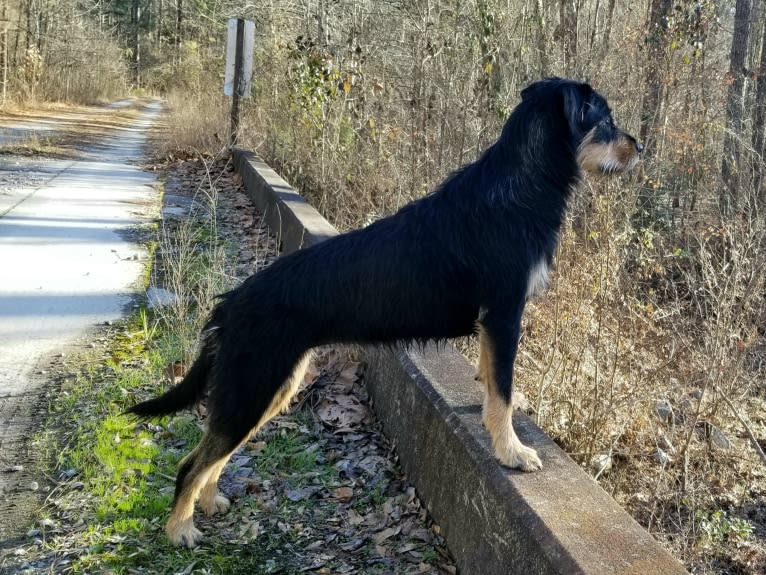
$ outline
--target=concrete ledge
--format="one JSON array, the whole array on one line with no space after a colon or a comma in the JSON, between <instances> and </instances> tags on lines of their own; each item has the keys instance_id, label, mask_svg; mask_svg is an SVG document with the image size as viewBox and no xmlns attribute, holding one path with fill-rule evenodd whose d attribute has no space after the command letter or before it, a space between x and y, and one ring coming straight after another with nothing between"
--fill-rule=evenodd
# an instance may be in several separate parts
<instances>
[{"instance_id":1,"label":"concrete ledge","mask_svg":"<svg viewBox=\"0 0 766 575\"><path fill-rule=\"evenodd\" d=\"M449 345L446 349L427 349L423 352L367 349L367 382L373 405L390 439L394 441L401 464L442 531L463 575L570 574L682 575L686 569L626 513L610 496L527 417L518 412L514 425L522 441L537 448L544 465L543 471L527 474L502 468L494 459L490 441L481 424L482 391L473 379L475 369ZM234 150L235 164L245 183L248 194L281 239L286 252L319 242L337 232L281 178L251 153Z\"/></svg>"},{"instance_id":2,"label":"concrete ledge","mask_svg":"<svg viewBox=\"0 0 766 575\"><path fill-rule=\"evenodd\" d=\"M310 246L339 233L315 209L272 169L253 153L241 150L233 150L233 157L236 170L243 178L248 195L264 216L268 226L277 237L280 252L288 253L305 246Z\"/></svg>"}]
</instances>

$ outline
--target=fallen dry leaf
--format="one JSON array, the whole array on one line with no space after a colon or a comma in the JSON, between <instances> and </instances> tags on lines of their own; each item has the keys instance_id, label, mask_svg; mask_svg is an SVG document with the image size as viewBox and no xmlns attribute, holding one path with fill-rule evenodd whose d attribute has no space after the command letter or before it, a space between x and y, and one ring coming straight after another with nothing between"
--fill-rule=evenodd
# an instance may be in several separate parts
<instances>
[{"instance_id":1,"label":"fallen dry leaf","mask_svg":"<svg viewBox=\"0 0 766 575\"><path fill-rule=\"evenodd\" d=\"M346 502L350 501L353 497L353 489L349 487L340 487L333 490L334 495L337 500L341 502Z\"/></svg>"},{"instance_id":2,"label":"fallen dry leaf","mask_svg":"<svg viewBox=\"0 0 766 575\"><path fill-rule=\"evenodd\" d=\"M322 422L329 426L341 429L350 429L361 424L368 418L369 414L367 409L356 397L349 395L338 395L333 397L327 397L320 402L316 409L316 413Z\"/></svg>"},{"instance_id":3,"label":"fallen dry leaf","mask_svg":"<svg viewBox=\"0 0 766 575\"><path fill-rule=\"evenodd\" d=\"M316 363L313 359L309 364L309 365L304 376L304 383L310 383L316 380L320 376L321 371L316 364Z\"/></svg>"},{"instance_id":4,"label":"fallen dry leaf","mask_svg":"<svg viewBox=\"0 0 766 575\"><path fill-rule=\"evenodd\" d=\"M265 450L267 443L264 441L257 441L255 442L248 442L246 445L249 450L255 453L259 453Z\"/></svg>"},{"instance_id":5,"label":"fallen dry leaf","mask_svg":"<svg viewBox=\"0 0 766 575\"><path fill-rule=\"evenodd\" d=\"M286 497L291 501L296 502L308 499L323 489L317 486L307 486L297 489L291 489L286 491Z\"/></svg>"},{"instance_id":6,"label":"fallen dry leaf","mask_svg":"<svg viewBox=\"0 0 766 575\"><path fill-rule=\"evenodd\" d=\"M392 537L399 534L401 530L401 524L396 526L387 528L380 532L372 536L373 541L378 545L382 543Z\"/></svg>"},{"instance_id":7,"label":"fallen dry leaf","mask_svg":"<svg viewBox=\"0 0 766 575\"><path fill-rule=\"evenodd\" d=\"M166 380L172 383L179 383L181 379L185 376L187 370L187 366L180 361L176 361L165 366L163 370L163 374Z\"/></svg>"}]
</instances>

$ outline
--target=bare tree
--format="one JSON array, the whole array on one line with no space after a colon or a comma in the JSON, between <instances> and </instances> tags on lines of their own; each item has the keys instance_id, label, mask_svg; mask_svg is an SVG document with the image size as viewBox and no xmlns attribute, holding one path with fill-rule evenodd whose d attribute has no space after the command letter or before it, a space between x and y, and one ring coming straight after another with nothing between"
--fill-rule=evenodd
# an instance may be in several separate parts
<instances>
[{"instance_id":1,"label":"bare tree","mask_svg":"<svg viewBox=\"0 0 766 575\"><path fill-rule=\"evenodd\" d=\"M548 43L546 33L546 26L547 26L545 10L542 0L534 0L534 18L536 25L536 40L540 63L539 69L541 76L548 76L550 69L550 64L548 50Z\"/></svg>"},{"instance_id":2,"label":"bare tree","mask_svg":"<svg viewBox=\"0 0 766 575\"><path fill-rule=\"evenodd\" d=\"M764 202L764 173L764 155L766 151L766 140L764 132L766 128L766 17L761 13L760 32L760 53L756 75L756 89L755 104L753 116L753 126L752 143L756 159L753 164L755 185L760 203Z\"/></svg>"},{"instance_id":3,"label":"bare tree","mask_svg":"<svg viewBox=\"0 0 766 575\"><path fill-rule=\"evenodd\" d=\"M577 75L577 49L578 27L578 0L560 0L559 8L560 16L558 29L555 37L563 43L564 61L564 66L567 76L573 76Z\"/></svg>"},{"instance_id":4,"label":"bare tree","mask_svg":"<svg viewBox=\"0 0 766 575\"><path fill-rule=\"evenodd\" d=\"M751 0L737 0L734 21L734 33L732 38L729 70L727 74L728 89L726 111L726 130L721 168L721 173L724 185L720 200L721 213L725 215L733 212L736 207L740 175L742 175L741 164L741 139L744 134L744 103L747 49L750 39Z\"/></svg>"},{"instance_id":5,"label":"bare tree","mask_svg":"<svg viewBox=\"0 0 766 575\"><path fill-rule=\"evenodd\" d=\"M139 86L141 82L141 4L140 0L132 0L131 7L131 38L132 60L135 84Z\"/></svg>"},{"instance_id":6,"label":"bare tree","mask_svg":"<svg viewBox=\"0 0 766 575\"><path fill-rule=\"evenodd\" d=\"M180 54L182 38L183 10L183 0L176 0L176 33L175 38L176 54L176 58L180 61Z\"/></svg>"},{"instance_id":7,"label":"bare tree","mask_svg":"<svg viewBox=\"0 0 766 575\"><path fill-rule=\"evenodd\" d=\"M644 85L641 117L640 140L646 144L648 154L653 151L662 90L664 79L664 68L665 54L667 46L667 21L672 4L671 0L651 0L648 28L648 33L645 39L647 50L645 64Z\"/></svg>"}]
</instances>

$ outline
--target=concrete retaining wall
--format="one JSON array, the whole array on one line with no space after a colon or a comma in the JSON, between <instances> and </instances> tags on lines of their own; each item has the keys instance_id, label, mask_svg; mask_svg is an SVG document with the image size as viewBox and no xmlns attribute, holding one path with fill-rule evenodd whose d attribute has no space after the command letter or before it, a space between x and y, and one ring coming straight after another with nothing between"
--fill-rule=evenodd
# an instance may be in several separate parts
<instances>
[{"instance_id":1,"label":"concrete retaining wall","mask_svg":"<svg viewBox=\"0 0 766 575\"><path fill-rule=\"evenodd\" d=\"M423 352L368 349L366 380L375 410L389 438L394 442L402 465L447 540L462 575L610 574L655 575L685 574L685 569L525 415L518 413L514 425L522 441L536 448L545 466L541 472L527 473L505 469L494 460L489 437L481 426L481 390L473 378L475 369L449 345L446 349L427 349ZM234 150L235 166L244 179L247 192L279 238L285 252L312 245L337 233L328 222L268 166L250 152Z\"/></svg>"}]
</instances>

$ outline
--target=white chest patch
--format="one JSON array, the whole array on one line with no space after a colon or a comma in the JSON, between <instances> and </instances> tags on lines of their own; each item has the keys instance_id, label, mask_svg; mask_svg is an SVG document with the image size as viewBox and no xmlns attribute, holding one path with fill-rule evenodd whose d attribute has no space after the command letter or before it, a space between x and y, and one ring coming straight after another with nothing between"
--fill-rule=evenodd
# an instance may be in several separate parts
<instances>
[{"instance_id":1,"label":"white chest patch","mask_svg":"<svg viewBox=\"0 0 766 575\"><path fill-rule=\"evenodd\" d=\"M527 281L527 286L526 297L529 298L541 295L547 287L549 278L549 268L545 257L542 257L536 264L531 267Z\"/></svg>"}]
</instances>

